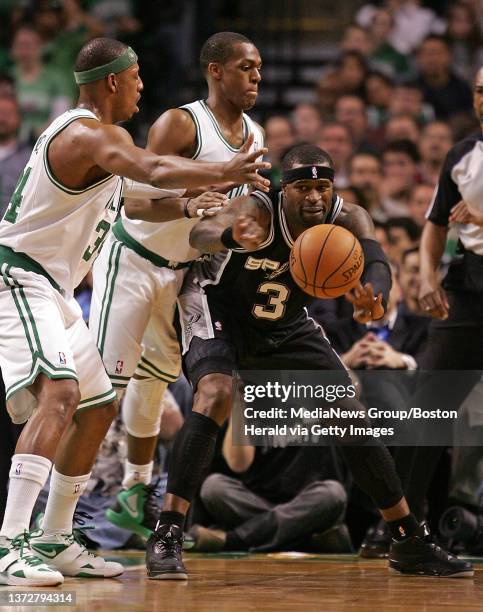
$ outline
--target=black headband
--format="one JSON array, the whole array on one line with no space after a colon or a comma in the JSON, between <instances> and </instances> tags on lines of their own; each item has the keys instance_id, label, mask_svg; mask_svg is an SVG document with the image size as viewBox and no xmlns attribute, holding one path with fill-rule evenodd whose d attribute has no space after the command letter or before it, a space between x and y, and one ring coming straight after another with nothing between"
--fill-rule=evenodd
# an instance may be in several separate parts
<instances>
[{"instance_id":1,"label":"black headband","mask_svg":"<svg viewBox=\"0 0 483 612\"><path fill-rule=\"evenodd\" d=\"M333 182L334 178L334 169L327 166L315 165L307 165L283 171L282 174L282 183L290 183L299 180L306 180L327 179Z\"/></svg>"}]
</instances>

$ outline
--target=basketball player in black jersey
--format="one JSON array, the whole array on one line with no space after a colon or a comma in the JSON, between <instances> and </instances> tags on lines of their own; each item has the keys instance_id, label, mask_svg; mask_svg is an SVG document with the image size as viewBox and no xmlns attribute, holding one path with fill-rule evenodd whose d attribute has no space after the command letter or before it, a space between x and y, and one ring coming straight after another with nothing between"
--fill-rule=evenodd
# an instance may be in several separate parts
<instances>
[{"instance_id":1,"label":"basketball player in black jersey","mask_svg":"<svg viewBox=\"0 0 483 612\"><path fill-rule=\"evenodd\" d=\"M329 155L313 145L299 145L288 152L283 161L282 190L268 195L258 192L232 201L232 205L212 220L202 220L191 232L190 241L199 251L217 254L209 261L195 265L188 275L179 300L182 323L184 367L195 391L193 411L177 437L171 458L166 498L157 529L148 541L147 552L148 577L155 579L183 579L187 576L181 555L182 535L185 515L211 461L219 428L229 415L232 401L232 371L237 369L338 370L341 378L348 376L343 365L318 326L308 319L304 307L312 299L297 287L291 277L288 264L292 244L300 233L313 225L328 222L346 227L360 239L365 255L364 287L361 283L351 294L355 318L362 323L383 317L391 282L390 271L382 250L374 238L374 229L368 214L358 206L345 204L333 193L334 173ZM353 437L339 445L356 483L371 496L389 526L393 539L389 566L399 573L435 576L472 576L472 565L451 556L429 541L426 524L419 524L407 505L391 456L383 445ZM357 399L344 399L337 404L347 410L363 410Z\"/></svg>"}]
</instances>

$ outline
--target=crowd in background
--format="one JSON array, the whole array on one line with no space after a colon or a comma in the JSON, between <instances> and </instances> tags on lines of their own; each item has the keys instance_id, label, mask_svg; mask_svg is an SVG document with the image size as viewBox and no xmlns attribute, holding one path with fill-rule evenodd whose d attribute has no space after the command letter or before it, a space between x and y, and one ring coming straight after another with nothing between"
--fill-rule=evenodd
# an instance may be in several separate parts
<instances>
[{"instance_id":1,"label":"crowd in background","mask_svg":"<svg viewBox=\"0 0 483 612\"><path fill-rule=\"evenodd\" d=\"M326 150L334 160L336 193L368 210L375 223L377 235L393 266L394 285L389 303L389 316L384 328L367 328L352 321L350 306L342 300L320 301L313 305L312 315L322 323L333 344L349 368L417 369L429 322L419 309L419 238L445 156L454 143L479 128L472 106L472 78L483 62L483 4L477 0L447 1L443 12L438 13L414 0L388 0L362 6L355 2L354 20L341 31L334 62L324 63L310 98L300 101L288 112L276 108L267 116L253 114L264 126L272 169L269 175L275 187L279 185L281 157L292 144L310 142ZM14 0L2 3L0 18L8 26L0 37L0 213L5 211L19 175L40 132L57 116L75 104L77 92L73 77L73 62L83 42L94 36L112 36L132 44L139 55L145 89L141 103L147 107L144 117L156 117L166 106L191 101L176 98L176 72L189 67L190 54L175 41L184 26L172 3L166 2L158 14L129 0ZM344 512L355 544L374 515L369 503L354 496L340 462L331 453L324 451L317 460L321 466L313 481L344 482L345 490L332 484L327 491L334 523L340 522ZM212 478L202 490L202 510L195 522L203 522L203 512L212 509L211 523L227 487L227 480ZM226 446L220 446L218 470L226 478L252 470L244 485L260 496L252 465L258 454L241 471L229 464L233 457ZM269 504L288 503L273 493L282 490L278 479L270 491L263 491ZM78 293L87 319L90 280L86 279ZM447 463L438 474L438 488L448 490L449 473ZM179 387L176 395L183 410L189 410L189 392ZM454 256L455 243L450 234L445 256L447 261ZM293 457L284 464L288 470L303 465ZM183 420L173 417L173 429L165 439L170 439ZM142 130L135 122L133 130L138 142L142 140ZM435 495L438 512L448 502ZM297 471L286 474L285 481L298 478ZM358 521L351 514L351 504L358 508ZM253 40L259 45L263 59L263 41ZM364 507L365 521L359 520ZM451 483L454 492L459 483Z\"/></svg>"}]
</instances>

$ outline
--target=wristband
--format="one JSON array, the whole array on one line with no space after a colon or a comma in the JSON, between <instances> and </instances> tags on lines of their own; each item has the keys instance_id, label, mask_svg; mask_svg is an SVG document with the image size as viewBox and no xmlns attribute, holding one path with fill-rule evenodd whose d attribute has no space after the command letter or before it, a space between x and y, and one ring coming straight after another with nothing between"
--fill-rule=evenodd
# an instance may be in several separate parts
<instances>
[{"instance_id":1,"label":"wristband","mask_svg":"<svg viewBox=\"0 0 483 612\"><path fill-rule=\"evenodd\" d=\"M192 198L188 198L185 203L184 206L184 215L185 217L190 219L192 218L189 212L188 205Z\"/></svg>"},{"instance_id":2,"label":"wristband","mask_svg":"<svg viewBox=\"0 0 483 612\"><path fill-rule=\"evenodd\" d=\"M224 229L220 237L221 242L226 248L230 249L234 249L243 248L233 237L233 230L231 226Z\"/></svg>"}]
</instances>

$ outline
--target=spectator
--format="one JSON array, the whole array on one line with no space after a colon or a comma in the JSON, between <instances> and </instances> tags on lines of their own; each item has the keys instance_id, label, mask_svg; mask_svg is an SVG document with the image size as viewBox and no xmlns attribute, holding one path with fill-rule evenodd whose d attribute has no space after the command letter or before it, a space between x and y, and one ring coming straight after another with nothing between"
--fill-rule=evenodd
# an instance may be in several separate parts
<instances>
[{"instance_id":1,"label":"spectator","mask_svg":"<svg viewBox=\"0 0 483 612\"><path fill-rule=\"evenodd\" d=\"M419 152L421 157L421 161L419 167L419 171L423 181L435 186L438 182L440 173L447 153L453 145L453 137L451 129L446 123L439 121L434 121L429 123L423 128L419 144Z\"/></svg>"},{"instance_id":2,"label":"spectator","mask_svg":"<svg viewBox=\"0 0 483 612\"><path fill-rule=\"evenodd\" d=\"M392 116L387 122L385 128L385 140L387 143L401 140L408 140L417 145L419 141L420 133L419 125L412 115L407 114L401 115Z\"/></svg>"},{"instance_id":3,"label":"spectator","mask_svg":"<svg viewBox=\"0 0 483 612\"><path fill-rule=\"evenodd\" d=\"M405 217L399 218L391 218L386 223L389 244L388 249L388 254L390 259L397 264L401 263L404 251L416 247L419 243L421 233L421 229L413 220Z\"/></svg>"},{"instance_id":4,"label":"spectator","mask_svg":"<svg viewBox=\"0 0 483 612\"><path fill-rule=\"evenodd\" d=\"M424 183L419 185L415 185L411 192L411 195L408 204L408 210L409 216L421 229L426 221L425 215L429 208L434 192L434 186Z\"/></svg>"},{"instance_id":5,"label":"spectator","mask_svg":"<svg viewBox=\"0 0 483 612\"><path fill-rule=\"evenodd\" d=\"M417 82L423 93L425 101L431 104L434 109L437 119L445 120L459 114L470 114L472 110L472 94L470 86L452 71L452 57L448 43L443 36L431 35L424 40L417 53L417 60L419 75Z\"/></svg>"},{"instance_id":6,"label":"spectator","mask_svg":"<svg viewBox=\"0 0 483 612\"><path fill-rule=\"evenodd\" d=\"M400 140L388 144L383 153L383 169L384 177L382 185L382 207L389 217L402 217L408 215L407 207L410 193L414 185L418 182L418 164L420 160L418 151L416 145L412 142L408 140Z\"/></svg>"},{"instance_id":7,"label":"spectator","mask_svg":"<svg viewBox=\"0 0 483 612\"><path fill-rule=\"evenodd\" d=\"M393 83L391 79L381 72L372 71L368 75L365 82L365 96L368 106L367 110L369 125L372 128L379 128L385 124L389 115L389 109L393 92Z\"/></svg>"},{"instance_id":8,"label":"spectator","mask_svg":"<svg viewBox=\"0 0 483 612\"><path fill-rule=\"evenodd\" d=\"M368 71L366 59L362 54L356 51L345 51L338 61L336 71L338 82L338 87L343 94L351 94L357 96L362 96L364 92L364 83Z\"/></svg>"},{"instance_id":9,"label":"spectator","mask_svg":"<svg viewBox=\"0 0 483 612\"><path fill-rule=\"evenodd\" d=\"M295 108L292 115L292 120L295 131L295 139L300 142L304 142L313 144L317 141L322 124L322 120L319 108L315 104L303 103L299 103Z\"/></svg>"},{"instance_id":10,"label":"spectator","mask_svg":"<svg viewBox=\"0 0 483 612\"><path fill-rule=\"evenodd\" d=\"M216 525L222 529L208 529L195 524L189 532L195 539L194 551L237 551L317 550L321 552L350 552L351 546L346 527L341 522L344 514L347 498L346 493L341 483L333 479L333 461L329 447L305 447L265 448L246 445L236 447L232 442L231 420L224 436L222 454L234 477L218 473L211 474L202 485L200 495L202 501ZM335 532L339 537L338 547L328 549L329 539Z\"/></svg>"},{"instance_id":11,"label":"spectator","mask_svg":"<svg viewBox=\"0 0 483 612\"><path fill-rule=\"evenodd\" d=\"M356 152L369 151L374 151L374 147L370 140L371 135L368 128L368 120L366 107L364 101L360 97L352 95L343 95L337 101L335 107L335 120L339 123L346 125L349 129L351 134L354 148Z\"/></svg>"},{"instance_id":12,"label":"spectator","mask_svg":"<svg viewBox=\"0 0 483 612\"><path fill-rule=\"evenodd\" d=\"M20 114L17 102L13 97L0 95L0 219L4 215L11 197L15 189L17 181L25 166L30 156L31 151L30 147L21 144L18 139L18 133L20 125Z\"/></svg>"},{"instance_id":13,"label":"spectator","mask_svg":"<svg viewBox=\"0 0 483 612\"><path fill-rule=\"evenodd\" d=\"M423 124L429 121L434 120L435 116L434 111L431 105L423 101L423 94L418 85L414 82L408 82L402 84L396 85L393 90L389 106L389 113L391 116L406 115L411 115L419 124Z\"/></svg>"},{"instance_id":14,"label":"spectator","mask_svg":"<svg viewBox=\"0 0 483 612\"><path fill-rule=\"evenodd\" d=\"M340 80L339 81L338 73L334 70L323 75L318 84L317 89L318 103L322 116L324 119L333 117L336 102L339 96L343 93Z\"/></svg>"},{"instance_id":15,"label":"spectator","mask_svg":"<svg viewBox=\"0 0 483 612\"><path fill-rule=\"evenodd\" d=\"M72 69L78 52L86 41L96 36L102 36L104 31L104 25L82 9L80 0L37 0L35 4L36 8L33 17L35 26L42 38L44 59L48 67L53 68L61 74L66 93L71 103L75 103L78 96L78 88L75 82Z\"/></svg>"},{"instance_id":16,"label":"spectator","mask_svg":"<svg viewBox=\"0 0 483 612\"><path fill-rule=\"evenodd\" d=\"M432 10L421 7L419 0L388 0L387 5L391 12L394 18L394 27L392 28L389 40L396 50L402 54L406 55L418 47L422 40L429 34L434 32L440 34L444 31L445 27L444 22L436 16ZM368 27L377 9L373 4L363 5L357 14L356 21L363 26Z\"/></svg>"},{"instance_id":17,"label":"spectator","mask_svg":"<svg viewBox=\"0 0 483 612\"><path fill-rule=\"evenodd\" d=\"M483 62L482 32L477 20L474 7L466 2L458 2L449 6L448 11L446 35L452 52L453 62L453 66L458 75L468 81L472 80L476 72Z\"/></svg>"},{"instance_id":18,"label":"spectator","mask_svg":"<svg viewBox=\"0 0 483 612\"><path fill-rule=\"evenodd\" d=\"M403 251L399 268L399 281L405 305L410 312L419 314L423 314L419 303L420 275L420 256L418 247L414 247L407 250ZM426 317L428 324L430 320Z\"/></svg>"},{"instance_id":19,"label":"spectator","mask_svg":"<svg viewBox=\"0 0 483 612\"><path fill-rule=\"evenodd\" d=\"M360 324L351 319L340 322L339 326L333 327L328 333L331 343L340 354L345 364L352 369L367 369L412 370L417 369L417 358L424 348L426 343L429 318L411 313L405 302L401 300L402 293L398 278L394 276L386 314L383 320L376 325L373 323L365 325ZM377 379L373 382L378 383Z\"/></svg>"},{"instance_id":20,"label":"spectator","mask_svg":"<svg viewBox=\"0 0 483 612\"><path fill-rule=\"evenodd\" d=\"M394 48L390 41L390 37L394 26L394 20L390 11L384 8L380 8L374 12L369 25L369 33L373 48L370 58L372 63L382 70L391 75L396 75L401 76L408 72L409 68L409 64L407 58L401 53Z\"/></svg>"},{"instance_id":21,"label":"spectator","mask_svg":"<svg viewBox=\"0 0 483 612\"><path fill-rule=\"evenodd\" d=\"M385 223L381 223L376 220L374 223L374 227L376 239L378 241L387 257L389 258L390 247L389 240L388 231Z\"/></svg>"},{"instance_id":22,"label":"spectator","mask_svg":"<svg viewBox=\"0 0 483 612\"><path fill-rule=\"evenodd\" d=\"M373 46L370 39L369 33L367 29L357 24L351 24L344 30L340 46L341 51L354 51L360 54L366 58L370 56Z\"/></svg>"},{"instance_id":23,"label":"spectator","mask_svg":"<svg viewBox=\"0 0 483 612\"><path fill-rule=\"evenodd\" d=\"M350 161L349 170L349 184L361 191L367 204L367 209L373 219L381 221L386 220L386 216L382 208L381 197L382 165L380 160L376 155L368 153L360 153L353 156Z\"/></svg>"},{"instance_id":24,"label":"spectator","mask_svg":"<svg viewBox=\"0 0 483 612\"><path fill-rule=\"evenodd\" d=\"M133 4L132 0L94 0L90 7L89 14L95 18L97 22L104 24L105 29L104 35L109 37L123 40L128 37L139 32L141 28L141 24L135 17L133 13Z\"/></svg>"},{"instance_id":25,"label":"spectator","mask_svg":"<svg viewBox=\"0 0 483 612\"><path fill-rule=\"evenodd\" d=\"M349 161L353 154L353 148L352 137L348 127L339 123L333 122L325 125L321 128L317 145L329 153L332 159L334 165L335 175L334 184L336 188L345 188L349 186L348 171Z\"/></svg>"},{"instance_id":26,"label":"spectator","mask_svg":"<svg viewBox=\"0 0 483 612\"><path fill-rule=\"evenodd\" d=\"M351 185L347 188L337 189L337 194L345 201L360 206L366 210L368 210L368 204L364 195L360 189Z\"/></svg>"},{"instance_id":27,"label":"spectator","mask_svg":"<svg viewBox=\"0 0 483 612\"><path fill-rule=\"evenodd\" d=\"M20 107L22 117L21 140L35 140L38 136L52 120L70 108L70 102L60 75L56 70L44 66L41 58L42 50L42 43L39 33L32 27L23 24L17 31L14 36L11 49L11 53L14 64L12 72L14 78L16 94Z\"/></svg>"},{"instance_id":28,"label":"spectator","mask_svg":"<svg viewBox=\"0 0 483 612\"><path fill-rule=\"evenodd\" d=\"M281 176L280 163L281 159L285 151L295 143L295 136L293 127L290 121L284 115L274 115L266 120L265 125L265 144L268 149L268 154L267 158L273 166L267 174L271 181L273 188L278 188L280 184L280 174Z\"/></svg>"}]
</instances>

